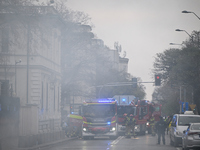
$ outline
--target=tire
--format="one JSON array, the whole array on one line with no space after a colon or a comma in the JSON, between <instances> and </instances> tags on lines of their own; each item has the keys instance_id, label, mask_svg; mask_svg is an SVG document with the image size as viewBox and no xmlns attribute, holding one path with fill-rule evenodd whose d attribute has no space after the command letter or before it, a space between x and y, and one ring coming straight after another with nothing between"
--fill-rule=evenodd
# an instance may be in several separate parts
<instances>
[{"instance_id":1,"label":"tire","mask_svg":"<svg viewBox=\"0 0 200 150\"><path fill-rule=\"evenodd\" d=\"M149 128L148 130L148 134L151 134L151 130Z\"/></svg>"},{"instance_id":2,"label":"tire","mask_svg":"<svg viewBox=\"0 0 200 150\"><path fill-rule=\"evenodd\" d=\"M171 141L171 136L170 139L170 145L173 146L174 145L172 139Z\"/></svg>"},{"instance_id":3,"label":"tire","mask_svg":"<svg viewBox=\"0 0 200 150\"><path fill-rule=\"evenodd\" d=\"M88 140L88 137L87 136L83 136L82 139L84 140Z\"/></svg>"},{"instance_id":4,"label":"tire","mask_svg":"<svg viewBox=\"0 0 200 150\"><path fill-rule=\"evenodd\" d=\"M140 134L141 135L145 135L145 131L141 131Z\"/></svg>"},{"instance_id":5,"label":"tire","mask_svg":"<svg viewBox=\"0 0 200 150\"><path fill-rule=\"evenodd\" d=\"M114 140L118 137L116 136L111 136L109 138L112 140Z\"/></svg>"},{"instance_id":6,"label":"tire","mask_svg":"<svg viewBox=\"0 0 200 150\"><path fill-rule=\"evenodd\" d=\"M174 145L173 143L174 147L175 147L179 146L178 145L176 138L174 136Z\"/></svg>"}]
</instances>

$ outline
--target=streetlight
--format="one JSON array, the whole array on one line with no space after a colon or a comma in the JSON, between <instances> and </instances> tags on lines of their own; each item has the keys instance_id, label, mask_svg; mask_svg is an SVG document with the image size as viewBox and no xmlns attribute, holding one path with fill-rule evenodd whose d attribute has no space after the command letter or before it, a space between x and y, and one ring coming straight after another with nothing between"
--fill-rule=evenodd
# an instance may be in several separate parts
<instances>
[{"instance_id":1,"label":"streetlight","mask_svg":"<svg viewBox=\"0 0 200 150\"><path fill-rule=\"evenodd\" d=\"M16 77L17 79L16 69L16 65L19 63L21 63L21 59L18 60L20 61L15 61L15 95L16 93L17 84Z\"/></svg>"},{"instance_id":2,"label":"streetlight","mask_svg":"<svg viewBox=\"0 0 200 150\"><path fill-rule=\"evenodd\" d=\"M189 35L189 36L192 40L193 42L193 36L190 35L187 31L179 29L174 30L179 32L183 31L185 32L185 33Z\"/></svg>"},{"instance_id":3,"label":"streetlight","mask_svg":"<svg viewBox=\"0 0 200 150\"><path fill-rule=\"evenodd\" d=\"M171 45L181 45L183 44L172 43L168 43Z\"/></svg>"},{"instance_id":4,"label":"streetlight","mask_svg":"<svg viewBox=\"0 0 200 150\"><path fill-rule=\"evenodd\" d=\"M181 12L184 13L193 13L200 21L200 17L198 16L193 12L184 10L184 11Z\"/></svg>"}]
</instances>

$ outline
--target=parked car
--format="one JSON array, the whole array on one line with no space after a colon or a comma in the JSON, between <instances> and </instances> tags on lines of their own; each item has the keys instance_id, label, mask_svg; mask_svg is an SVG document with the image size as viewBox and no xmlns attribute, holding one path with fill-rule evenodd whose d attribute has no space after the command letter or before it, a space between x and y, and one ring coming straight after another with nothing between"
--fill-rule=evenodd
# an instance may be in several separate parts
<instances>
[{"instance_id":1,"label":"parked car","mask_svg":"<svg viewBox=\"0 0 200 150\"><path fill-rule=\"evenodd\" d=\"M172 121L169 134L170 138L170 144L175 146L179 146L177 145L182 144L182 140L183 132L185 129L186 131L190 123L200 123L200 115L195 115L179 114L175 114L172 119Z\"/></svg>"},{"instance_id":2,"label":"parked car","mask_svg":"<svg viewBox=\"0 0 200 150\"><path fill-rule=\"evenodd\" d=\"M184 134L182 138L182 149L185 150L189 150L190 148L194 149L192 148L199 148L200 150L200 123L192 123L188 126L187 130L184 130L183 132Z\"/></svg>"}]
</instances>

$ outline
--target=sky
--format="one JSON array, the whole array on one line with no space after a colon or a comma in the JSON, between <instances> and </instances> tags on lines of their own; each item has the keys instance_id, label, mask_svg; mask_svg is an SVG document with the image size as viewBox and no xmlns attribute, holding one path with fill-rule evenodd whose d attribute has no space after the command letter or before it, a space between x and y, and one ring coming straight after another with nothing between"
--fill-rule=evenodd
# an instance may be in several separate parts
<instances>
[{"instance_id":1,"label":"sky","mask_svg":"<svg viewBox=\"0 0 200 150\"><path fill-rule=\"evenodd\" d=\"M129 60L128 71L133 76L141 78L143 82L154 82L154 75L152 74L153 64L157 53L161 53L170 48L181 48L181 45L171 45L168 43L175 43L180 44L190 37L184 32L178 32L174 29L181 29L187 31L190 35L193 30L200 31L200 21L193 13L187 14L181 13L183 10L192 11L200 17L200 0L67 0L66 4L71 9L77 11L81 11L87 14L91 17L91 21L94 25L92 32L96 34L98 38L103 40L105 45L114 50L114 42L118 42L122 47L122 51L126 51L126 56ZM155 87L152 83L144 83L146 95L146 99L151 100L153 91L154 91Z\"/></svg>"}]
</instances>

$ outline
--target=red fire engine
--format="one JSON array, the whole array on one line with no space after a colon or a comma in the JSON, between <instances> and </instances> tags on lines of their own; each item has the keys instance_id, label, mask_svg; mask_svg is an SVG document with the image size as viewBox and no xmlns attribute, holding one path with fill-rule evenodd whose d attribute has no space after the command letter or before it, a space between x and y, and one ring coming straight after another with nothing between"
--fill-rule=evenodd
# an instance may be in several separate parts
<instances>
[{"instance_id":1,"label":"red fire engine","mask_svg":"<svg viewBox=\"0 0 200 150\"><path fill-rule=\"evenodd\" d=\"M94 137L103 136L107 136L113 139L117 137L118 133L117 128L117 101L114 100L116 99L99 99L95 100L89 101L84 102L81 108L80 114L83 118L82 131L82 135L83 139L94 138Z\"/></svg>"},{"instance_id":2,"label":"red fire engine","mask_svg":"<svg viewBox=\"0 0 200 150\"><path fill-rule=\"evenodd\" d=\"M136 120L135 133L140 134L145 134L145 132L150 130L149 122L148 122L152 115L153 113L155 117L155 121L159 121L159 116L161 116L161 105L153 103L147 100L138 100L136 104L135 102L135 106L137 107L137 115L135 117Z\"/></svg>"},{"instance_id":3,"label":"red fire engine","mask_svg":"<svg viewBox=\"0 0 200 150\"><path fill-rule=\"evenodd\" d=\"M118 125L118 134L121 135L125 135L125 130L126 128L125 123L124 119L125 120L124 114L133 114L131 115L136 116L136 107L131 105L118 105L117 111Z\"/></svg>"}]
</instances>

